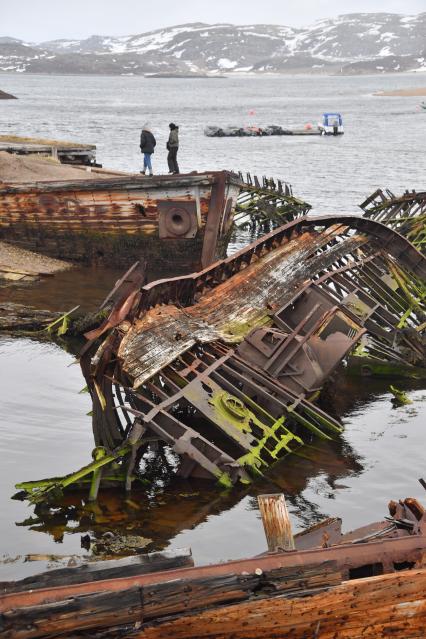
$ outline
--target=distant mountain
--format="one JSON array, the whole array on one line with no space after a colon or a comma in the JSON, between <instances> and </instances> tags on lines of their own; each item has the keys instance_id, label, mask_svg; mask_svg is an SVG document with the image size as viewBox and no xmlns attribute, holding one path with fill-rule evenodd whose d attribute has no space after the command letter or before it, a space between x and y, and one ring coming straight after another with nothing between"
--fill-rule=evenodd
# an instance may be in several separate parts
<instances>
[{"instance_id":1,"label":"distant mountain","mask_svg":"<svg viewBox=\"0 0 426 639\"><path fill-rule=\"evenodd\" d=\"M54 40L37 44L0 36L0 71L11 72L67 74L106 74L139 75L152 73L179 74L292 73L379 73L426 69L426 12L416 15L403 15L387 13L364 13L348 14L317 22L306 28L294 28L267 24L240 26L225 24L208 25L201 23L187 24L140 34L119 37L94 35L84 40Z\"/></svg>"}]
</instances>

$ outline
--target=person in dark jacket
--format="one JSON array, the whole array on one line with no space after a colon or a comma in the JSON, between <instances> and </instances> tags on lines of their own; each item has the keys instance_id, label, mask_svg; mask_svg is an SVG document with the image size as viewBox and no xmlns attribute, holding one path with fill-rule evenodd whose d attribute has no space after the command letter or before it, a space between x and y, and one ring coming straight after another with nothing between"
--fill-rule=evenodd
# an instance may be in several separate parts
<instances>
[{"instance_id":1,"label":"person in dark jacket","mask_svg":"<svg viewBox=\"0 0 426 639\"><path fill-rule=\"evenodd\" d=\"M167 162L168 160L169 173L178 174L179 172L179 168L177 160L177 154L179 146L179 128L175 123L170 123L169 126L170 131L169 138L167 144L168 153Z\"/></svg>"},{"instance_id":2,"label":"person in dark jacket","mask_svg":"<svg viewBox=\"0 0 426 639\"><path fill-rule=\"evenodd\" d=\"M147 170L149 175L153 175L152 165L151 160L151 156L154 152L154 149L156 145L156 140L150 129L150 123L145 123L142 129L140 140L140 147L141 151L144 155L144 160L143 171L141 171L141 174L145 175Z\"/></svg>"}]
</instances>

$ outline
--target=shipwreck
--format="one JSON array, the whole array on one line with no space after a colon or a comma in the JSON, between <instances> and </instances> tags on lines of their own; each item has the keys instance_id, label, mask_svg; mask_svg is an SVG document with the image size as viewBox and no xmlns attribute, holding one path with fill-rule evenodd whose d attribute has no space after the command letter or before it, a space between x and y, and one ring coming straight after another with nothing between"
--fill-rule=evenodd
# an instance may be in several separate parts
<instances>
[{"instance_id":1,"label":"shipwreck","mask_svg":"<svg viewBox=\"0 0 426 639\"><path fill-rule=\"evenodd\" d=\"M358 638L391 636L400 639L423 636L426 606L425 529L426 519L425 508L413 497L388 504L389 515L382 520L342 535L341 519L331 518L293 536L283 495L261 495L258 500L269 551L257 557L204 566L194 566L190 551L167 552L118 558L61 568L0 585L0 628L4 639L21 638L86 637L150 639L164 638L199 639L203 637L232 637L236 639L321 637L325 639L344 637Z\"/></svg>"},{"instance_id":2,"label":"shipwreck","mask_svg":"<svg viewBox=\"0 0 426 639\"><path fill-rule=\"evenodd\" d=\"M310 209L310 205L293 196L290 186L279 181L248 176L244 180L242 175L225 171L149 177L129 174L114 175L95 170L89 177L83 174L68 180L54 180L39 182L0 182L0 238L25 249L29 249L45 255L82 263L104 262L109 266L127 267L142 258L146 261L150 280L153 274L171 276L199 270L224 257L237 218L253 223L269 222L275 226L290 218L305 214Z\"/></svg>"},{"instance_id":3,"label":"shipwreck","mask_svg":"<svg viewBox=\"0 0 426 639\"><path fill-rule=\"evenodd\" d=\"M102 323L86 334L88 341L79 358L93 402L93 426L95 445L92 463L66 477L19 484L24 496L36 503L58 498L68 486L90 481L90 499L96 499L103 472L130 490L146 453L170 449L174 455L174 471L177 476L211 479L228 488L237 483L246 484L265 473L271 465L317 437L326 439L338 436L343 426L316 402L324 384L349 353L374 367L384 363L414 372L425 370L425 302L426 258L405 238L391 228L364 217L344 216L298 217L282 225L235 254L193 274L145 283L144 266L136 263L118 283L104 303ZM122 459L120 466L111 472L111 463Z\"/></svg>"},{"instance_id":4,"label":"shipwreck","mask_svg":"<svg viewBox=\"0 0 426 639\"><path fill-rule=\"evenodd\" d=\"M406 191L402 196L397 196L388 190L378 189L371 195L360 205L363 210L366 217L383 223L397 231L405 237L424 254L426 254L426 192Z\"/></svg>"}]
</instances>

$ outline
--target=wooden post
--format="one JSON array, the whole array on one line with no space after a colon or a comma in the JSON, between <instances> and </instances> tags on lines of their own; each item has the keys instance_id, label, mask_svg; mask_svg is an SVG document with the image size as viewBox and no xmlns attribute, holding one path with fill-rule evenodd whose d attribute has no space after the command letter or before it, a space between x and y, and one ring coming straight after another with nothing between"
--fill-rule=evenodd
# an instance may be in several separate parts
<instances>
[{"instance_id":1,"label":"wooden post","mask_svg":"<svg viewBox=\"0 0 426 639\"><path fill-rule=\"evenodd\" d=\"M285 498L283 494L258 495L258 502L263 524L269 552L274 552L278 550L283 550L288 551L295 550L295 546L293 536L291 524L286 504Z\"/></svg>"}]
</instances>

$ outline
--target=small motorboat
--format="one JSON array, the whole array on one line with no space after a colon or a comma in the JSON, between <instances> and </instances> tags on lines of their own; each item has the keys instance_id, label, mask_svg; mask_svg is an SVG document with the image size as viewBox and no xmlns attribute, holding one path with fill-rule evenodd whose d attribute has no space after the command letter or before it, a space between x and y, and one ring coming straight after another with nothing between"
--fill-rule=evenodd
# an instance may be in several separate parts
<instances>
[{"instance_id":1,"label":"small motorboat","mask_svg":"<svg viewBox=\"0 0 426 639\"><path fill-rule=\"evenodd\" d=\"M342 117L340 113L324 113L322 122L318 122L318 128L323 135L341 135L344 133L343 122Z\"/></svg>"}]
</instances>

